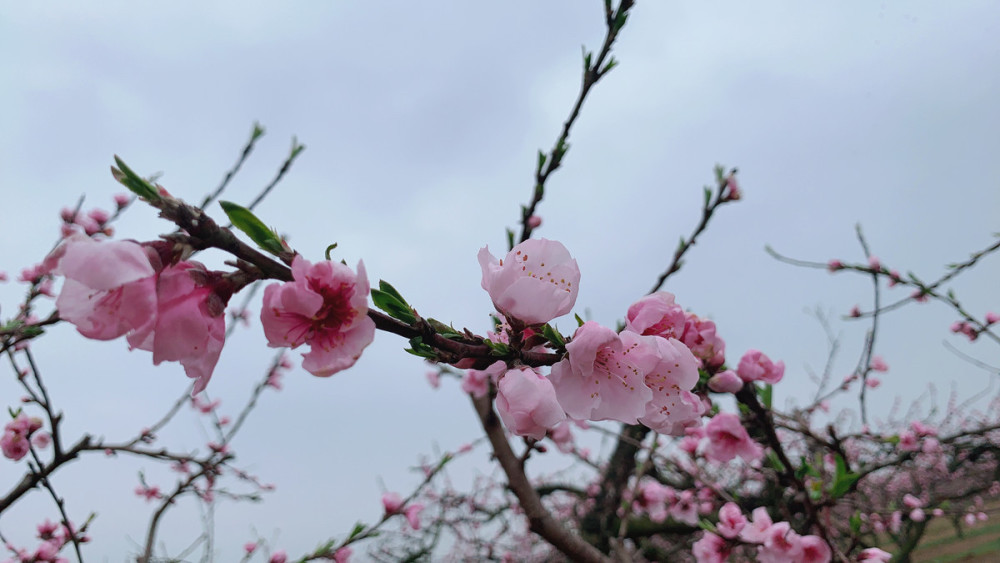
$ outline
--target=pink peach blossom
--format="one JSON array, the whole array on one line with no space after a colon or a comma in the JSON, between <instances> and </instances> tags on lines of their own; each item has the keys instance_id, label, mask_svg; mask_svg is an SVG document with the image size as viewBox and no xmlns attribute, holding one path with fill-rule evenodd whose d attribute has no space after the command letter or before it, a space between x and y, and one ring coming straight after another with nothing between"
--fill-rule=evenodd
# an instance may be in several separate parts
<instances>
[{"instance_id":1,"label":"pink peach blossom","mask_svg":"<svg viewBox=\"0 0 1000 563\"><path fill-rule=\"evenodd\" d=\"M464 392L468 393L474 397L480 398L486 396L489 390L490 381L488 372L482 370L468 369L464 375L461 384L461 388Z\"/></svg>"},{"instance_id":2,"label":"pink peach blossom","mask_svg":"<svg viewBox=\"0 0 1000 563\"><path fill-rule=\"evenodd\" d=\"M887 286L891 288L895 286L901 282L901 274L896 270L894 269L889 271L889 278Z\"/></svg>"},{"instance_id":3,"label":"pink peach blossom","mask_svg":"<svg viewBox=\"0 0 1000 563\"><path fill-rule=\"evenodd\" d=\"M569 423L565 421L560 423L548 432L548 436L556 445L560 452L565 453L569 453L573 451L574 446L573 437Z\"/></svg>"},{"instance_id":4,"label":"pink peach blossom","mask_svg":"<svg viewBox=\"0 0 1000 563\"><path fill-rule=\"evenodd\" d=\"M626 314L626 329L644 335L652 335L679 339L683 336L685 327L685 314L679 305L674 303L674 295L663 290L644 297L630 306Z\"/></svg>"},{"instance_id":5,"label":"pink peach blossom","mask_svg":"<svg viewBox=\"0 0 1000 563\"><path fill-rule=\"evenodd\" d=\"M739 201L742 197L742 192L734 174L730 174L726 179L724 192L722 201Z\"/></svg>"},{"instance_id":6,"label":"pink peach blossom","mask_svg":"<svg viewBox=\"0 0 1000 563\"><path fill-rule=\"evenodd\" d=\"M426 377L428 381L432 388L437 389L440 387L440 376L439 371L435 370L428 370L426 373Z\"/></svg>"},{"instance_id":7,"label":"pink peach blossom","mask_svg":"<svg viewBox=\"0 0 1000 563\"><path fill-rule=\"evenodd\" d=\"M839 260L835 259L831 259L827 264L827 268L831 273L838 271L843 268L843 263Z\"/></svg>"},{"instance_id":8,"label":"pink peach blossom","mask_svg":"<svg viewBox=\"0 0 1000 563\"><path fill-rule=\"evenodd\" d=\"M399 513L403 505L403 501L400 495L394 492L388 492L383 494L382 499L385 514L390 515Z\"/></svg>"},{"instance_id":9,"label":"pink peach blossom","mask_svg":"<svg viewBox=\"0 0 1000 563\"><path fill-rule=\"evenodd\" d=\"M716 326L713 321L700 318L693 313L687 312L685 316L685 323L684 332L680 340L691 349L692 353L706 365L714 367L725 363L725 342L717 335Z\"/></svg>"},{"instance_id":10,"label":"pink peach blossom","mask_svg":"<svg viewBox=\"0 0 1000 563\"><path fill-rule=\"evenodd\" d=\"M496 407L501 419L509 430L516 435L529 437L538 440L542 439L548 430L553 429L566 418L563 408L557 399L555 390L551 381L529 368L508 370L499 380Z\"/></svg>"},{"instance_id":11,"label":"pink peach blossom","mask_svg":"<svg viewBox=\"0 0 1000 563\"><path fill-rule=\"evenodd\" d=\"M872 359L870 364L870 368L874 371L881 372L887 372L889 368L888 364L884 360L881 356L876 355Z\"/></svg>"},{"instance_id":12,"label":"pink peach blossom","mask_svg":"<svg viewBox=\"0 0 1000 563\"><path fill-rule=\"evenodd\" d=\"M1000 315L994 312L990 311L985 314L984 320L987 325L994 324L1000 321Z\"/></svg>"},{"instance_id":13,"label":"pink peach blossom","mask_svg":"<svg viewBox=\"0 0 1000 563\"><path fill-rule=\"evenodd\" d=\"M726 541L713 533L705 531L700 539L692 545L692 551L697 563L723 563L727 561L730 553L730 548Z\"/></svg>"},{"instance_id":14,"label":"pink peach blossom","mask_svg":"<svg viewBox=\"0 0 1000 563\"><path fill-rule=\"evenodd\" d=\"M761 381L765 383L776 384L782 380L784 372L784 364L782 361L772 362L768 356L757 350L750 349L746 352L741 359L737 368L737 373L743 381L749 382L756 381Z\"/></svg>"},{"instance_id":15,"label":"pink peach blossom","mask_svg":"<svg viewBox=\"0 0 1000 563\"><path fill-rule=\"evenodd\" d=\"M750 438L737 415L729 413L719 413L708 422L705 429L708 440L708 446L705 453L706 457L721 462L725 462L739 456L748 461L760 459L763 454L762 448Z\"/></svg>"},{"instance_id":16,"label":"pink peach blossom","mask_svg":"<svg viewBox=\"0 0 1000 563\"><path fill-rule=\"evenodd\" d=\"M802 560L803 548L800 535L790 528L789 522L779 522L774 524L765 532L764 543L758 550L758 560L762 563L774 563L797 562Z\"/></svg>"},{"instance_id":17,"label":"pink peach blossom","mask_svg":"<svg viewBox=\"0 0 1000 563\"><path fill-rule=\"evenodd\" d=\"M42 427L42 420L36 417L29 417L25 412L21 412L5 425L3 434L0 438L0 449L5 457L17 461L23 458L30 450L30 437Z\"/></svg>"},{"instance_id":18,"label":"pink peach blossom","mask_svg":"<svg viewBox=\"0 0 1000 563\"><path fill-rule=\"evenodd\" d=\"M334 563L349 563L350 557L352 555L353 551L349 546L345 546L338 549L334 554Z\"/></svg>"},{"instance_id":19,"label":"pink peach blossom","mask_svg":"<svg viewBox=\"0 0 1000 563\"><path fill-rule=\"evenodd\" d=\"M588 321L577 329L572 339L566 346L569 357L552 366L550 378L559 402L571 418L579 420L613 420L633 424L638 423L638 418L647 415L647 404L654 396L644 380L644 373L636 364L636 357L631 354L648 345L640 340L626 346L622 337L609 328L604 327L593 321Z\"/></svg>"},{"instance_id":20,"label":"pink peach blossom","mask_svg":"<svg viewBox=\"0 0 1000 563\"><path fill-rule=\"evenodd\" d=\"M676 339L657 336L643 336L626 330L621 333L621 341L626 350L630 350L629 357L634 364L643 374L643 381L653 394L645 409L645 415L638 419L641 423L658 432L671 435L683 435L686 427L699 424L703 405L698 397L690 393L699 380L697 360L686 346Z\"/></svg>"},{"instance_id":21,"label":"pink peach blossom","mask_svg":"<svg viewBox=\"0 0 1000 563\"><path fill-rule=\"evenodd\" d=\"M261 319L269 346L294 348L309 343L310 351L304 355L303 368L317 376L326 377L352 366L359 358L362 352L374 339L375 322L367 316L369 286L363 262L359 261L356 274L347 266L331 261L324 261L313 264L298 255L292 261L293 282L269 285L265 290Z\"/></svg>"},{"instance_id":22,"label":"pink peach blossom","mask_svg":"<svg viewBox=\"0 0 1000 563\"><path fill-rule=\"evenodd\" d=\"M744 382L735 372L727 369L712 376L708 381L708 387L713 391L720 393L736 393L742 389Z\"/></svg>"},{"instance_id":23,"label":"pink peach blossom","mask_svg":"<svg viewBox=\"0 0 1000 563\"><path fill-rule=\"evenodd\" d=\"M407 506L404 510L404 516L409 526L414 530L419 530L420 528L419 514L424 510L424 505L419 503L415 503Z\"/></svg>"},{"instance_id":24,"label":"pink peach blossom","mask_svg":"<svg viewBox=\"0 0 1000 563\"><path fill-rule=\"evenodd\" d=\"M936 436L938 433L936 429L931 426L926 425L919 421L913 421L910 425L911 429L919 436Z\"/></svg>"},{"instance_id":25,"label":"pink peach blossom","mask_svg":"<svg viewBox=\"0 0 1000 563\"><path fill-rule=\"evenodd\" d=\"M858 559L858 563L887 563L891 560L892 554L878 548L873 547L871 548L866 548L859 553Z\"/></svg>"},{"instance_id":26,"label":"pink peach blossom","mask_svg":"<svg viewBox=\"0 0 1000 563\"><path fill-rule=\"evenodd\" d=\"M502 261L498 261L485 246L480 250L478 257L482 270L482 286L489 294L497 310L513 321L515 319L526 325L542 324L570 312L576 300L580 277L580 272L576 262L561 243L544 239L530 239L515 246Z\"/></svg>"},{"instance_id":27,"label":"pink peach blossom","mask_svg":"<svg viewBox=\"0 0 1000 563\"><path fill-rule=\"evenodd\" d=\"M699 519L698 512L698 503L693 491L689 490L679 492L674 502L669 509L669 514L674 520L694 526L698 523Z\"/></svg>"},{"instance_id":28,"label":"pink peach blossom","mask_svg":"<svg viewBox=\"0 0 1000 563\"><path fill-rule=\"evenodd\" d=\"M0 449L5 457L15 461L22 459L30 450L30 444L27 438L23 435L6 430L0 438Z\"/></svg>"},{"instance_id":29,"label":"pink peach blossom","mask_svg":"<svg viewBox=\"0 0 1000 563\"><path fill-rule=\"evenodd\" d=\"M903 452L910 451L917 451L921 448L916 434L909 430L903 430L899 435L898 449Z\"/></svg>"},{"instance_id":30,"label":"pink peach blossom","mask_svg":"<svg viewBox=\"0 0 1000 563\"><path fill-rule=\"evenodd\" d=\"M918 508L923 506L923 502L918 498L908 493L904 495L903 500L904 505L909 508Z\"/></svg>"},{"instance_id":31,"label":"pink peach blossom","mask_svg":"<svg viewBox=\"0 0 1000 563\"><path fill-rule=\"evenodd\" d=\"M823 539L818 536L812 535L801 536L800 542L802 550L801 559L802 563L829 563L832 559L832 552L829 546Z\"/></svg>"},{"instance_id":32,"label":"pink peach blossom","mask_svg":"<svg viewBox=\"0 0 1000 563\"><path fill-rule=\"evenodd\" d=\"M719 521L716 527L717 531L725 538L734 539L739 536L741 531L748 523L739 506L733 502L728 502L720 508L718 515Z\"/></svg>"},{"instance_id":33,"label":"pink peach blossom","mask_svg":"<svg viewBox=\"0 0 1000 563\"><path fill-rule=\"evenodd\" d=\"M75 325L80 333L89 338L104 340L117 338L150 322L156 312L156 272L145 249L140 244L130 241L96 241L79 233L62 242L43 262L42 269L66 277L56 303L60 317Z\"/></svg>"},{"instance_id":34,"label":"pink peach blossom","mask_svg":"<svg viewBox=\"0 0 1000 563\"><path fill-rule=\"evenodd\" d=\"M127 340L132 347L153 352L154 366L166 361L176 361L182 364L188 377L196 380L191 394L201 393L209 381L220 356L225 340L225 308L232 291L220 281L218 273L206 271L203 265L196 262L180 262L175 266L164 269L156 278L156 314L154 318L128 335Z\"/></svg>"},{"instance_id":35,"label":"pink peach blossom","mask_svg":"<svg viewBox=\"0 0 1000 563\"><path fill-rule=\"evenodd\" d=\"M41 431L33 433L31 437L31 442L36 448L41 449L45 449L50 444L52 439L50 434L48 432Z\"/></svg>"},{"instance_id":36,"label":"pink peach blossom","mask_svg":"<svg viewBox=\"0 0 1000 563\"><path fill-rule=\"evenodd\" d=\"M656 481L652 480L645 480L640 483L637 497L633 503L637 510L645 512L653 522L662 522L666 520L668 514L667 509L667 504L673 504L676 499L675 492L671 487L663 485Z\"/></svg>"}]
</instances>

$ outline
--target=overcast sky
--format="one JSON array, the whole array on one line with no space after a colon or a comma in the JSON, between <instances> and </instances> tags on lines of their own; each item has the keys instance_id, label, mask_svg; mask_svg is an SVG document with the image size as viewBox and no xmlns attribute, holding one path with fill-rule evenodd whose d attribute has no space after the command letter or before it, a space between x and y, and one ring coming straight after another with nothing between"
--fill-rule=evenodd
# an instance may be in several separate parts
<instances>
[{"instance_id":1,"label":"overcast sky","mask_svg":"<svg viewBox=\"0 0 1000 563\"><path fill-rule=\"evenodd\" d=\"M41 259L58 235L58 211L86 193L85 207L108 207L119 188L108 172L115 153L143 175L162 171L161 183L177 196L195 202L218 184L258 120L268 131L225 197L246 204L274 176L295 136L307 147L281 186L257 211L312 261L333 241L349 265L363 258L372 281L387 279L423 314L483 333L491 303L479 286L478 249L487 244L498 255L531 190L536 150L550 148L579 88L582 44L596 50L603 36L601 1L520 1L496 2L102 2L4 3L0 17L0 267L12 275ZM994 165L1000 150L1000 5L994 2L663 2L639 1L614 53L622 63L595 89L573 134L565 166L550 181L537 235L563 241L583 270L577 312L612 326L665 268L678 240L696 225L702 192L716 163L739 167L745 200L722 209L669 286L681 305L716 320L733 365L747 348L758 348L789 366L775 396L779 405L814 394L808 371L823 368L826 338L807 308L832 312L844 347L833 372L842 377L853 369L867 325L838 320L854 303L870 304L870 284L864 277L797 269L766 256L765 243L798 259L864 261L853 228L861 222L875 254L888 266L932 280L1000 232L1000 182ZM222 504L217 511L218 560L231 560L258 533L294 556L379 515L381 487L406 492L418 479L406 469L435 447L451 451L477 436L478 422L454 381L435 391L426 384L424 367L394 335L379 334L354 369L320 380L296 367L280 393L268 393L235 443L239 465L279 487L261 506ZM188 384L179 365L152 366L148 352L128 353L125 341L87 342L70 327L57 327L34 345L70 438L85 431L119 441L151 423ZM965 397L986 390L991 375L958 360L942 346L946 340L997 365L996 350L963 342L947 331L955 316L939 304L907 308L885 318L876 350L892 367L873 396L872 417L885 420L897 396L907 405L933 383L943 394L954 381ZM167 487L174 477L149 463L89 457L57 473L54 481L76 521L97 510L87 554L97 561L124 561L144 534L149 506L132 493L142 468L150 481ZM229 342L207 391L233 414L271 358L258 323ZM1000 311L995 257L953 285L969 312ZM49 500L38 493L0 518L0 532L23 545L35 523L56 513ZM166 554L178 554L200 527L195 510L181 507L163 523ZM117 224L118 236L148 241L170 228L139 205ZM163 439L171 447L202 448L209 436L187 411ZM0 285L0 314L10 316L24 290L14 281ZM8 376L0 385L0 404L15 405L21 392ZM0 488L6 490L23 467L0 462ZM575 325L569 316L557 324L566 333Z\"/></svg>"}]
</instances>

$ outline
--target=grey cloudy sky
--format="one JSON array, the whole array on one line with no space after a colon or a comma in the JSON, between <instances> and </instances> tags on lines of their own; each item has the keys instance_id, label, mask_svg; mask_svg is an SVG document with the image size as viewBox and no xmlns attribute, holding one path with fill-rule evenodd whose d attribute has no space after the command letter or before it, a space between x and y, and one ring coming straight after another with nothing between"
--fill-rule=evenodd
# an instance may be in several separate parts
<instances>
[{"instance_id":1,"label":"grey cloudy sky","mask_svg":"<svg viewBox=\"0 0 1000 563\"><path fill-rule=\"evenodd\" d=\"M271 179L295 136L309 148L258 214L314 261L332 241L350 265L363 257L371 279L391 281L421 313L481 332L488 326L489 298L480 288L476 251L487 243L497 254L530 193L536 150L549 148L579 88L582 43L596 49L603 35L600 1L338 2L4 3L0 9L0 266L12 274L43 257L58 232L58 210L87 193L86 207L109 206L117 187L107 170L116 152L143 175L162 171L162 185L193 202L215 187L240 150L255 119L269 131L225 197L245 204ZM691 232L714 163L738 166L746 200L723 208L669 287L681 305L716 320L733 364L747 348L758 348L789 365L776 400L808 398L814 390L806 367L821 368L826 353L824 332L804 310L818 306L839 315L871 298L866 279L789 267L766 256L764 244L801 259L863 261L852 229L860 222L883 263L933 280L951 262L989 244L999 227L1000 189L994 165L1000 149L1000 6L993 2L639 2L615 52L622 65L595 89L575 130L565 165L550 181L538 235L563 241L584 272L576 310L612 325L664 269L679 237ZM430 390L420 361L402 352L404 340L381 333L354 369L323 380L296 368L283 391L267 395L235 445L241 465L279 487L261 506L222 504L217 511L218 559L228 560L257 533L296 555L379 515L381 486L405 492L418 479L406 469L436 446L449 451L477 436L477 421L456 384ZM128 353L125 342L86 342L70 327L58 327L34 346L71 437L85 430L115 441L149 425L188 384L179 365L152 367L148 353ZM942 393L956 380L965 396L985 389L991 376L957 360L941 345L946 339L989 360L993 351L961 342L946 331L955 315L932 303L887 316L877 350L892 367L874 396L872 416L884 419L897 395L907 404L934 383ZM93 458L59 472L55 481L75 519L97 510L88 553L100 560L124 561L144 533L148 506L132 494L140 467L151 481L167 485L174 478L148 463ZM256 325L230 341L207 391L233 413L271 356ZM970 311L1000 310L995 258L954 286ZM22 544L35 522L55 512L40 493L0 518L0 531ZM178 553L201 526L195 509L181 506L163 525L168 553ZM135 208L117 226L119 236L144 240L167 230L150 209ZM844 347L834 373L846 376L855 364L866 325L836 322ZM190 415L162 437L168 445L194 448L211 438ZM14 309L23 289L12 281L0 286L4 315ZM14 405L21 393L8 377L0 386L3 405ZM12 483L21 466L0 462L0 483Z\"/></svg>"}]
</instances>

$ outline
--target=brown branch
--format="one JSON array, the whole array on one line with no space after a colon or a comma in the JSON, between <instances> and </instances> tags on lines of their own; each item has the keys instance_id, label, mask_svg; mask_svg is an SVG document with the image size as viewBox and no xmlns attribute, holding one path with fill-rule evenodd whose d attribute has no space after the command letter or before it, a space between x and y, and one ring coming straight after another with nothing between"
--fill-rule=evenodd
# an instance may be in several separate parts
<instances>
[{"instance_id":1,"label":"brown branch","mask_svg":"<svg viewBox=\"0 0 1000 563\"><path fill-rule=\"evenodd\" d=\"M492 400L488 395L481 398L472 397L472 401L484 430L491 444L495 457L506 475L509 488L517 498L527 519L531 530L573 561L580 562L608 563L610 559L580 537L559 523L543 505L539 496L523 471L518 457L513 451L505 435L501 422L492 407Z\"/></svg>"}]
</instances>

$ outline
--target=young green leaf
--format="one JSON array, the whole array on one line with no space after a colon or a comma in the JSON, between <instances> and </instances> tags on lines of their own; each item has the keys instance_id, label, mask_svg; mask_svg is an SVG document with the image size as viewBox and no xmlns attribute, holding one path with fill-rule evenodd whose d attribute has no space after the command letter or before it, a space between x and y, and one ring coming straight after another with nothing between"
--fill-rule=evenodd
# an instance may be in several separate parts
<instances>
[{"instance_id":1,"label":"young green leaf","mask_svg":"<svg viewBox=\"0 0 1000 563\"><path fill-rule=\"evenodd\" d=\"M560 333L553 328L550 324L546 323L543 327L543 336L556 348L565 348L565 340Z\"/></svg>"},{"instance_id":2,"label":"young green leaf","mask_svg":"<svg viewBox=\"0 0 1000 563\"><path fill-rule=\"evenodd\" d=\"M836 463L834 479L831 487L830 494L833 499L839 498L846 494L860 477L860 475L848 471L846 464L843 458L840 454L836 454Z\"/></svg>"},{"instance_id":3,"label":"young green leaf","mask_svg":"<svg viewBox=\"0 0 1000 563\"><path fill-rule=\"evenodd\" d=\"M138 196L150 201L157 201L161 199L158 190L147 181L130 169L121 158L115 155L114 159L119 168L111 167L112 173L116 180Z\"/></svg>"},{"instance_id":4,"label":"young green leaf","mask_svg":"<svg viewBox=\"0 0 1000 563\"><path fill-rule=\"evenodd\" d=\"M261 248L276 255L283 253L284 249L278 234L268 227L248 209L237 204L227 201L219 201L220 205L234 226L243 232Z\"/></svg>"},{"instance_id":5,"label":"young green leaf","mask_svg":"<svg viewBox=\"0 0 1000 563\"><path fill-rule=\"evenodd\" d=\"M416 317L410 307L395 290L391 285L380 282L380 287L388 287L392 292L382 289L372 289L370 291L373 303L377 308L385 312L391 317L411 325L416 322Z\"/></svg>"},{"instance_id":6,"label":"young green leaf","mask_svg":"<svg viewBox=\"0 0 1000 563\"><path fill-rule=\"evenodd\" d=\"M773 389L773 384L767 384L762 387L757 389L762 402L765 408L770 409L772 405Z\"/></svg>"}]
</instances>

